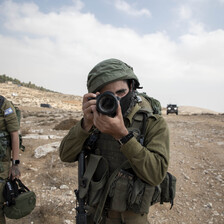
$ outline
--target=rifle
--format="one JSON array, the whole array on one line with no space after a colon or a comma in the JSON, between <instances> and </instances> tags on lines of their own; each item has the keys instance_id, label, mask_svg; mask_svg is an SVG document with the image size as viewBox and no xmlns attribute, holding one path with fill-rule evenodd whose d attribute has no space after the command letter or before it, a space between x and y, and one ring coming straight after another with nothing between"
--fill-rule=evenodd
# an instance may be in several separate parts
<instances>
[{"instance_id":1,"label":"rifle","mask_svg":"<svg viewBox=\"0 0 224 224\"><path fill-rule=\"evenodd\" d=\"M77 198L76 209L76 224L87 224L87 214L84 207L85 207L85 198L81 198L79 197L80 187L85 188L87 183L87 179L85 177L84 179L85 167L85 153L87 153L87 155L89 150L93 151L91 152L95 151L97 139L98 139L99 132L96 128L90 136L86 141L83 146L82 150L79 155L78 162L78 190L75 190L76 198Z\"/></svg>"},{"instance_id":2,"label":"rifle","mask_svg":"<svg viewBox=\"0 0 224 224\"><path fill-rule=\"evenodd\" d=\"M76 207L76 224L87 224L87 215L84 207L85 205L85 199L79 197L79 193L80 187L84 187L86 186L86 182L84 178L83 177L85 170L85 153L83 148L82 151L80 153L78 161L78 190L75 190L76 198L77 198Z\"/></svg>"}]
</instances>

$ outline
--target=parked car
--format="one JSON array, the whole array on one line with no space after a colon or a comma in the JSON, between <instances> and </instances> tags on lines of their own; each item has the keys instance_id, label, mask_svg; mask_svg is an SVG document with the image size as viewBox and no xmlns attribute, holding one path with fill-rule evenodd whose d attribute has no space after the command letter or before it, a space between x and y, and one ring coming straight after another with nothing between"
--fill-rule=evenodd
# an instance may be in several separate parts
<instances>
[{"instance_id":1,"label":"parked car","mask_svg":"<svg viewBox=\"0 0 224 224\"><path fill-rule=\"evenodd\" d=\"M168 104L167 107L167 115L170 113L176 113L177 116L178 114L178 106L175 104Z\"/></svg>"},{"instance_id":2,"label":"parked car","mask_svg":"<svg viewBox=\"0 0 224 224\"><path fill-rule=\"evenodd\" d=\"M45 103L41 103L40 106L40 107L51 108L53 107L49 104Z\"/></svg>"}]
</instances>

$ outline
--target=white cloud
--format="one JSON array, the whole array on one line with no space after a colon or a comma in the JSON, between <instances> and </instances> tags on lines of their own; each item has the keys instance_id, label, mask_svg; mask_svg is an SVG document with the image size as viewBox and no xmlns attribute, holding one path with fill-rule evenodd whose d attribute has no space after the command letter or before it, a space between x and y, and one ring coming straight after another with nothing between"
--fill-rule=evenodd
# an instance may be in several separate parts
<instances>
[{"instance_id":1,"label":"white cloud","mask_svg":"<svg viewBox=\"0 0 224 224\"><path fill-rule=\"evenodd\" d=\"M72 5L62 6L60 10L66 12L71 12L80 11L84 8L85 4L80 0L72 0L73 4Z\"/></svg>"},{"instance_id":2,"label":"white cloud","mask_svg":"<svg viewBox=\"0 0 224 224\"><path fill-rule=\"evenodd\" d=\"M209 80L224 81L223 70L224 72L224 65L222 62L224 57L224 53L223 49L224 45L224 30L217 30L212 32L205 32L195 35L187 34L189 35L184 35L181 39L181 43L179 47L179 52L178 56L184 60L190 62L192 66L190 71L188 71L189 77L194 76L194 79L198 79ZM196 71L194 74L194 70Z\"/></svg>"},{"instance_id":3,"label":"white cloud","mask_svg":"<svg viewBox=\"0 0 224 224\"><path fill-rule=\"evenodd\" d=\"M181 20L187 20L191 18L192 16L192 11L190 7L186 5L183 5L178 8L178 13Z\"/></svg>"},{"instance_id":4,"label":"white cloud","mask_svg":"<svg viewBox=\"0 0 224 224\"><path fill-rule=\"evenodd\" d=\"M75 6L75 8L78 10L80 10L84 7L84 3L80 0L73 0L73 2Z\"/></svg>"},{"instance_id":5,"label":"white cloud","mask_svg":"<svg viewBox=\"0 0 224 224\"><path fill-rule=\"evenodd\" d=\"M204 24L196 19L197 18L194 18L193 10L194 6L191 4L187 5L182 5L175 9L177 15L176 26L179 29L185 32L185 33L198 34L205 32L205 24ZM201 0L196 0L199 1Z\"/></svg>"},{"instance_id":6,"label":"white cloud","mask_svg":"<svg viewBox=\"0 0 224 224\"><path fill-rule=\"evenodd\" d=\"M149 10L144 8L139 10L135 9L134 6L131 5L126 2L127 1L121 0L116 0L115 3L115 7L119 10L129 15L136 16L151 16L151 14Z\"/></svg>"},{"instance_id":7,"label":"white cloud","mask_svg":"<svg viewBox=\"0 0 224 224\"><path fill-rule=\"evenodd\" d=\"M213 102L214 107L219 106L219 111L224 111L224 106L221 98L224 94L223 85L220 87L224 80L223 72L224 68L223 60L224 56L224 30L218 30L211 32L200 31L188 34L181 37L179 43L170 40L166 33L157 33L140 36L130 29L118 28L100 23L92 14L83 14L76 10L62 10L58 13L53 12L45 14L41 12L35 4L17 4L7 0L4 4L0 5L0 13L4 16L6 28L16 35L14 36L0 34L0 46L1 74L15 76L23 81L30 81L47 88L62 92L83 95L86 91L86 79L88 73L96 63L102 60L113 57L123 60L133 67L145 91L160 99L163 105L168 103L172 94L174 101L179 101L182 105L189 102L192 105L211 107ZM208 87L200 91L194 86L198 86L202 85ZM210 104L206 105L207 100Z\"/></svg>"}]
</instances>

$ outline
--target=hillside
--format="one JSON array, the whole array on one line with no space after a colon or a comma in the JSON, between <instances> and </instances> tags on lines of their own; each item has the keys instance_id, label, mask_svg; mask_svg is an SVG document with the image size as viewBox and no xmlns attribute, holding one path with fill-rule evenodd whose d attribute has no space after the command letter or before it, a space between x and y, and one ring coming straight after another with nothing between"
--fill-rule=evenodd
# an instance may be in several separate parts
<instances>
[{"instance_id":1,"label":"hillside","mask_svg":"<svg viewBox=\"0 0 224 224\"><path fill-rule=\"evenodd\" d=\"M37 90L0 83L0 93L10 99L21 108L23 116L21 126L21 130L26 148L25 152L21 152L20 157L21 161L22 181L37 194L37 205L34 211L29 216L17 221L7 220L9 224L17 223L18 224L75 224L75 199L74 190L77 186L77 163L64 163L60 161L58 154L58 147L63 136L65 136L71 126L82 117L81 106L81 97L49 92L44 92ZM151 224L220 224L224 223L224 204L223 200L224 190L224 182L223 178L224 164L223 165L224 156L223 152L224 146L224 116L209 112L204 109L200 109L192 107L183 107L180 115L164 115L170 130L170 137L171 155L169 171L177 177L177 183L176 196L173 209L169 211L170 205L167 204L162 205L158 204L150 208L148 218ZM41 108L39 103L49 103L53 108Z\"/></svg>"},{"instance_id":2,"label":"hillside","mask_svg":"<svg viewBox=\"0 0 224 224\"><path fill-rule=\"evenodd\" d=\"M16 85L21 86L27 87L33 89L37 89L43 91L47 91L54 92L52 91L42 87L37 86L34 84L30 82L29 83L21 82L20 80L13 78L10 77L4 74L2 75L0 75L0 83L12 83Z\"/></svg>"},{"instance_id":3,"label":"hillside","mask_svg":"<svg viewBox=\"0 0 224 224\"><path fill-rule=\"evenodd\" d=\"M49 91L43 91L14 84L0 83L0 93L8 99L12 101L16 105L20 106L22 108L27 108L25 107L33 108L37 109L40 108L40 104L50 104L53 108L58 109L63 109L67 110L76 111L81 109L81 97L79 96L68 95Z\"/></svg>"},{"instance_id":4,"label":"hillside","mask_svg":"<svg viewBox=\"0 0 224 224\"><path fill-rule=\"evenodd\" d=\"M58 109L70 110L74 111L81 110L81 104L82 96L75 96L66 94L58 93L51 91L43 91L36 89L26 87L14 84L0 83L0 87L1 95L5 96L8 99L14 102L18 106L26 108L26 107L38 109L41 103L50 104L53 108ZM217 112L209 110L208 109L189 106L179 106L179 114L183 115L206 114L218 114ZM163 108L163 114L166 114L166 108Z\"/></svg>"}]
</instances>

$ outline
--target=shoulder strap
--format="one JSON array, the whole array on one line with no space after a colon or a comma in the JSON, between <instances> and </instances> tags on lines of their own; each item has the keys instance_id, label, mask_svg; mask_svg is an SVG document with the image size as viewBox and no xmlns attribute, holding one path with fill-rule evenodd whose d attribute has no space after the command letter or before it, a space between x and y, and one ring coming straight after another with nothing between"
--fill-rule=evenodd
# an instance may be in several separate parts
<instances>
[{"instance_id":1,"label":"shoulder strap","mask_svg":"<svg viewBox=\"0 0 224 224\"><path fill-rule=\"evenodd\" d=\"M144 111L141 111L141 110L137 112L134 116L132 120L132 123L130 128L129 126L129 131L131 131L138 132L138 136L136 136L136 138L141 144L142 146L144 142L144 140L146 129L147 118L149 117L148 112Z\"/></svg>"},{"instance_id":2,"label":"shoulder strap","mask_svg":"<svg viewBox=\"0 0 224 224\"><path fill-rule=\"evenodd\" d=\"M147 118L152 117L156 118L154 114L161 114L161 106L159 101L151 97L150 97L145 93L138 93L139 98L140 98L139 102L140 108L133 117L132 121L132 125L130 125L134 128L137 128L139 132L139 135L137 139L141 144L142 146L143 144L146 131L146 126Z\"/></svg>"},{"instance_id":3,"label":"shoulder strap","mask_svg":"<svg viewBox=\"0 0 224 224\"><path fill-rule=\"evenodd\" d=\"M0 110L5 100L5 98L4 97L0 95Z\"/></svg>"},{"instance_id":4,"label":"shoulder strap","mask_svg":"<svg viewBox=\"0 0 224 224\"><path fill-rule=\"evenodd\" d=\"M145 136L146 128L146 124L147 114L146 113L142 113L143 119L141 130L140 138L139 141L141 145L143 145Z\"/></svg>"},{"instance_id":5,"label":"shoulder strap","mask_svg":"<svg viewBox=\"0 0 224 224\"><path fill-rule=\"evenodd\" d=\"M89 158L88 165L85 172L82 180L80 181L85 182L82 187L81 185L79 191L79 196L80 198L84 198L86 195L89 189L90 182L100 162L103 163L103 167L102 168L106 171L104 172L108 172L109 168L106 160L101 156L96 155L92 154L90 154Z\"/></svg>"}]
</instances>

